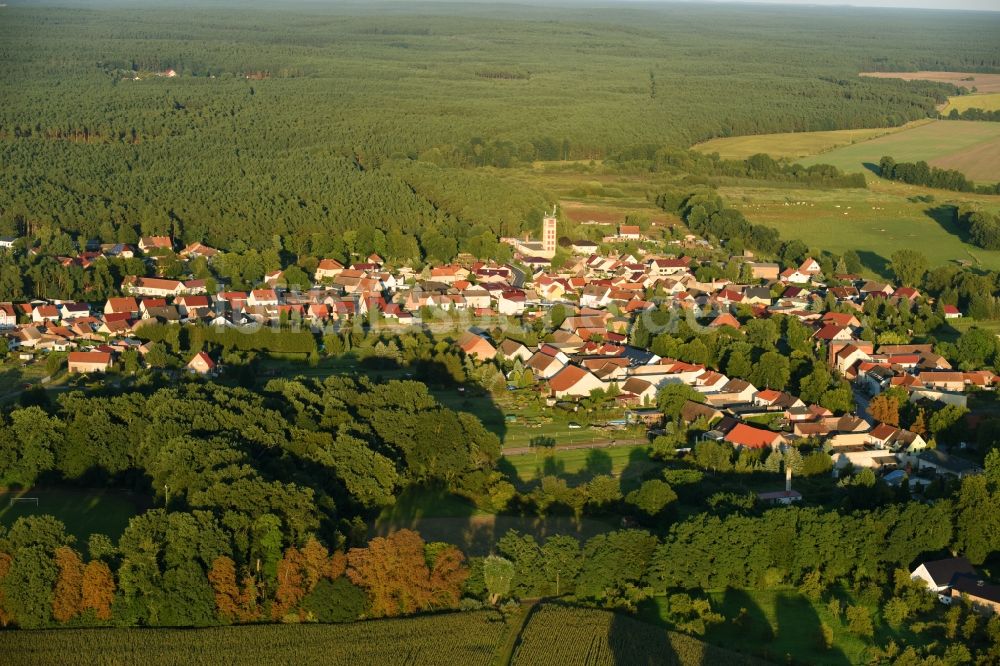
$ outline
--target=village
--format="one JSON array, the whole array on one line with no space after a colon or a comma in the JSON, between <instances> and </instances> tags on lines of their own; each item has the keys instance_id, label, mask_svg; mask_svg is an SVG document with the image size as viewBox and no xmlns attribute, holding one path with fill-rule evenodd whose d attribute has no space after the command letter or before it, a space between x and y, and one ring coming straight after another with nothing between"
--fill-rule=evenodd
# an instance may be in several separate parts
<instances>
[{"instance_id":1,"label":"village","mask_svg":"<svg viewBox=\"0 0 1000 666\"><path fill-rule=\"evenodd\" d=\"M682 384L694 391L678 415L685 425L700 424L694 438L728 443L738 450L784 450L806 441L830 455L835 470L870 468L891 483L927 484L935 473L958 477L982 471L966 458L935 445L925 427L919 433L877 420L868 410L869 401L885 391L904 392L909 401L966 409L970 392L992 391L998 379L990 370L957 370L929 344L881 344L861 339L866 302L914 305L925 298L917 290L842 273L825 277L819 262L810 257L793 267L758 261L748 252L738 258L742 283L719 277L700 281L695 274L721 252L695 235L660 243L645 237L638 226L624 225L601 241L606 249L622 241L650 249L632 253L612 249L602 254L594 241L578 240L558 245L555 212L543 219L541 240L502 238L514 248L514 261L506 264L477 260L413 269L407 266L391 267L376 253L348 266L328 257L317 262L309 289L286 288L282 270L268 274L259 289L210 293L206 280L155 277L158 253L175 251L175 240L165 236L142 237L135 248L118 243L59 260L88 267L108 257L146 257L151 275L127 276L118 295L101 302L39 301L0 304L0 327L10 355L27 364L54 352L66 352L69 375L116 371L120 355L131 350L144 357L150 346L139 334L146 326L199 324L238 330L297 327L323 334L362 324L387 331L442 325L454 331L453 348L477 364L495 364L507 377L511 389L525 377L547 406L572 404L597 393L610 396L630 422L648 427L652 437L673 426L658 405L663 388ZM726 331L737 339L747 321L792 317L808 328L809 343L826 362L831 374L852 383L852 408L836 412L785 390L730 376L705 364L658 355L634 340L640 328L646 336L681 324L702 332ZM219 358L204 349L184 360L187 371L205 375L220 372ZM194 242L178 252L180 259L214 258L219 251ZM784 490L762 495L761 500L787 504L803 497L788 484ZM557 271L550 264L559 249L573 254ZM963 316L954 306L941 307L946 320ZM541 329L542 339L522 334Z\"/></svg>"}]
</instances>

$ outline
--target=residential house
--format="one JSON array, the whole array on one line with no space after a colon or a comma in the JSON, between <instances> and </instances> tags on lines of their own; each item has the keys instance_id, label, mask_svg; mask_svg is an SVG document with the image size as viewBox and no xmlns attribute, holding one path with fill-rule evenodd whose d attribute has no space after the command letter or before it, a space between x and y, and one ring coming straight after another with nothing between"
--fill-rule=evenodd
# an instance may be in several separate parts
<instances>
[{"instance_id":1,"label":"residential house","mask_svg":"<svg viewBox=\"0 0 1000 666\"><path fill-rule=\"evenodd\" d=\"M990 584L980 575L959 574L951 582L950 593L951 599L962 598L968 600L975 608L987 614L1000 614L1000 585Z\"/></svg>"},{"instance_id":2,"label":"residential house","mask_svg":"<svg viewBox=\"0 0 1000 666\"><path fill-rule=\"evenodd\" d=\"M497 349L497 353L502 357L508 359L519 359L523 362L527 362L532 357L532 353L524 344L512 339L505 339Z\"/></svg>"},{"instance_id":3,"label":"residential house","mask_svg":"<svg viewBox=\"0 0 1000 666\"><path fill-rule=\"evenodd\" d=\"M722 411L708 405L690 400L687 400L681 408L680 416L683 421L688 424L703 418L707 424L711 424L725 415Z\"/></svg>"},{"instance_id":4,"label":"residential house","mask_svg":"<svg viewBox=\"0 0 1000 666\"><path fill-rule=\"evenodd\" d=\"M174 279L134 276L127 276L123 282L122 287L122 291L127 294L132 294L148 296L161 297L175 296L185 292L184 282Z\"/></svg>"},{"instance_id":5,"label":"residential house","mask_svg":"<svg viewBox=\"0 0 1000 666\"><path fill-rule=\"evenodd\" d=\"M607 389L606 385L592 373L582 367L574 365L567 365L547 381L550 393L554 398L575 397L586 397L595 389Z\"/></svg>"},{"instance_id":6,"label":"residential house","mask_svg":"<svg viewBox=\"0 0 1000 666\"><path fill-rule=\"evenodd\" d=\"M597 251L598 247L598 244L592 241L586 240L578 240L572 242L571 249L576 254L585 255L589 255Z\"/></svg>"},{"instance_id":7,"label":"residential house","mask_svg":"<svg viewBox=\"0 0 1000 666\"><path fill-rule=\"evenodd\" d=\"M74 303L68 302L66 303L62 303L59 307L60 315L63 320L69 320L87 317L90 317L90 307L85 303Z\"/></svg>"},{"instance_id":8,"label":"residential house","mask_svg":"<svg viewBox=\"0 0 1000 666\"><path fill-rule=\"evenodd\" d=\"M525 308L526 302L526 296L524 290L514 289L510 289L499 292L497 296L497 310L500 315L514 316L522 314Z\"/></svg>"},{"instance_id":9,"label":"residential house","mask_svg":"<svg viewBox=\"0 0 1000 666\"><path fill-rule=\"evenodd\" d=\"M138 244L139 249L146 254L152 250L173 250L173 240L167 236L149 236L147 237L141 237Z\"/></svg>"},{"instance_id":10,"label":"residential house","mask_svg":"<svg viewBox=\"0 0 1000 666\"><path fill-rule=\"evenodd\" d=\"M924 581L930 591L937 593L946 591L951 585L956 576L963 575L977 575L976 570L965 557L954 557L944 559L925 562L916 567L910 574L911 579Z\"/></svg>"},{"instance_id":11,"label":"residential house","mask_svg":"<svg viewBox=\"0 0 1000 666\"><path fill-rule=\"evenodd\" d=\"M636 225L620 225L619 230L618 237L623 240L641 240L642 238L640 227Z\"/></svg>"},{"instance_id":12,"label":"residential house","mask_svg":"<svg viewBox=\"0 0 1000 666\"><path fill-rule=\"evenodd\" d=\"M139 305L134 297L113 297L108 299L104 308L105 315L114 314L125 314L132 318L138 317L139 313Z\"/></svg>"},{"instance_id":13,"label":"residential house","mask_svg":"<svg viewBox=\"0 0 1000 666\"><path fill-rule=\"evenodd\" d=\"M722 407L730 405L751 403L753 397L758 391L753 385L744 380L734 378L721 387L717 393L710 393L705 395L707 402L712 405Z\"/></svg>"},{"instance_id":14,"label":"residential house","mask_svg":"<svg viewBox=\"0 0 1000 666\"><path fill-rule=\"evenodd\" d=\"M325 280L331 280L335 278L344 270L344 266L335 259L323 259L318 264L314 275L316 282L321 282Z\"/></svg>"},{"instance_id":15,"label":"residential house","mask_svg":"<svg viewBox=\"0 0 1000 666\"><path fill-rule=\"evenodd\" d=\"M739 423L724 436L724 440L730 443L735 447L742 447L754 449L767 448L775 448L788 442L781 433L754 427L743 423Z\"/></svg>"},{"instance_id":16,"label":"residential house","mask_svg":"<svg viewBox=\"0 0 1000 666\"><path fill-rule=\"evenodd\" d=\"M195 242L186 246L179 254L181 257L190 259L192 258L203 257L210 260L219 254L219 250L205 245L199 242Z\"/></svg>"},{"instance_id":17,"label":"residential house","mask_svg":"<svg viewBox=\"0 0 1000 666\"><path fill-rule=\"evenodd\" d=\"M55 305L45 304L36 305L32 310L32 314L31 318L33 323L41 323L49 321L59 321L61 317L60 311Z\"/></svg>"},{"instance_id":18,"label":"residential house","mask_svg":"<svg viewBox=\"0 0 1000 666\"><path fill-rule=\"evenodd\" d=\"M977 465L965 459L944 452L939 449L926 449L916 454L908 457L907 461L913 465L915 470L929 469L940 475L954 476L960 479L970 475L981 474L983 470Z\"/></svg>"},{"instance_id":19,"label":"residential house","mask_svg":"<svg viewBox=\"0 0 1000 666\"><path fill-rule=\"evenodd\" d=\"M82 373L105 372L112 368L113 363L111 354L107 352L97 351L71 351L68 356L68 371L71 373Z\"/></svg>"},{"instance_id":20,"label":"residential house","mask_svg":"<svg viewBox=\"0 0 1000 666\"><path fill-rule=\"evenodd\" d=\"M466 331L460 336L456 342L456 346L465 354L471 357L475 357L480 361L492 360L496 356L497 350L490 342L483 337L470 331Z\"/></svg>"},{"instance_id":21,"label":"residential house","mask_svg":"<svg viewBox=\"0 0 1000 666\"><path fill-rule=\"evenodd\" d=\"M9 302L0 303L0 329L14 328L17 324L17 312L13 304Z\"/></svg>"},{"instance_id":22,"label":"residential house","mask_svg":"<svg viewBox=\"0 0 1000 666\"><path fill-rule=\"evenodd\" d=\"M216 368L216 364L206 352L202 351L196 354L188 363L185 367L190 371L199 374L209 374Z\"/></svg>"},{"instance_id":23,"label":"residential house","mask_svg":"<svg viewBox=\"0 0 1000 666\"><path fill-rule=\"evenodd\" d=\"M780 271L780 267L777 263L759 262L749 262L752 277L756 279L768 281L773 281L778 279Z\"/></svg>"},{"instance_id":24,"label":"residential house","mask_svg":"<svg viewBox=\"0 0 1000 666\"><path fill-rule=\"evenodd\" d=\"M252 290L246 301L248 306L254 307L267 306L277 306L280 302L276 291L272 289L259 289L257 290Z\"/></svg>"}]
</instances>

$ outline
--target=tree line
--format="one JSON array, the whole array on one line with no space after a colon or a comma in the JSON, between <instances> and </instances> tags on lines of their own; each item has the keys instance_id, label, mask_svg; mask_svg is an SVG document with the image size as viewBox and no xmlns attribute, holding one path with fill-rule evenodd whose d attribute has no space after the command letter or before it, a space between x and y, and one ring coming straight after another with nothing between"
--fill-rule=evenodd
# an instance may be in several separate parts
<instances>
[{"instance_id":1,"label":"tree line","mask_svg":"<svg viewBox=\"0 0 1000 666\"><path fill-rule=\"evenodd\" d=\"M963 192L974 192L982 194L1000 194L1000 183L995 184L977 185L968 179L959 171L952 169L944 169L929 166L925 161L918 161L914 163L902 162L897 163L891 156L883 156L879 163L879 175L887 179L900 181L910 184Z\"/></svg>"},{"instance_id":2,"label":"tree line","mask_svg":"<svg viewBox=\"0 0 1000 666\"><path fill-rule=\"evenodd\" d=\"M851 512L795 507L774 508L759 515L694 515L658 533L632 528L608 531L582 542L572 535L553 535L543 539L511 530L498 539L492 556L469 558L453 545L426 542L418 533L404 529L353 547L326 544L311 533L285 537L273 515L246 524L229 512L157 508L132 519L117 543L98 533L81 545L51 516L22 517L9 529L0 529L0 623L35 629L59 625L190 626L253 622L350 621L365 617L388 617L429 610L494 605L504 599L559 596L599 607L634 610L651 595L725 588L766 588L790 584L812 599L839 585L850 585L862 596L896 606L886 619L893 625L917 614L923 603L903 593L894 572L951 548L978 564L1000 549L1000 451L987 460L987 474L964 478L955 497L930 504L913 502ZM679 598L677 610L691 633L702 633L705 622L717 621L705 609L682 611ZM903 603L885 597L895 589Z\"/></svg>"}]
</instances>

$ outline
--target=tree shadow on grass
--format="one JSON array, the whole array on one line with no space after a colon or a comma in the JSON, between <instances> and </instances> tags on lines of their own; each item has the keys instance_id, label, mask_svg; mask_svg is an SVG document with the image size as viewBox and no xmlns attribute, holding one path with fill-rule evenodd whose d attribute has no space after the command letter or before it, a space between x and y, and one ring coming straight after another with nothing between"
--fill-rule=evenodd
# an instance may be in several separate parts
<instances>
[{"instance_id":1,"label":"tree shadow on grass","mask_svg":"<svg viewBox=\"0 0 1000 666\"><path fill-rule=\"evenodd\" d=\"M798 594L778 594L776 601L776 639L782 639L786 644L793 640L801 644L801 652L808 650L817 656L816 662L837 665L851 663L842 651L834 645L827 648L822 629L822 623L813 605L805 598ZM836 640L831 632L830 636Z\"/></svg>"},{"instance_id":2,"label":"tree shadow on grass","mask_svg":"<svg viewBox=\"0 0 1000 666\"><path fill-rule=\"evenodd\" d=\"M839 648L833 647L826 651L823 646L822 623L814 607L808 600L792 591L786 593L778 592L774 598L774 616L772 621L748 590L730 588L725 591L720 610L725 616L727 621L709 628L705 638L711 643L756 656L775 663L819 663L837 666L851 663Z\"/></svg>"},{"instance_id":3,"label":"tree shadow on grass","mask_svg":"<svg viewBox=\"0 0 1000 666\"><path fill-rule=\"evenodd\" d=\"M866 169L875 175L881 177L881 170L879 167L879 165L871 162L865 162L861 165Z\"/></svg>"},{"instance_id":4,"label":"tree shadow on grass","mask_svg":"<svg viewBox=\"0 0 1000 666\"><path fill-rule=\"evenodd\" d=\"M857 254L863 266L883 278L891 278L888 259L876 253L869 250L858 250Z\"/></svg>"},{"instance_id":5,"label":"tree shadow on grass","mask_svg":"<svg viewBox=\"0 0 1000 666\"><path fill-rule=\"evenodd\" d=\"M971 243L971 238L968 230L958 223L957 208L951 205L938 205L924 210L925 214L939 225L943 230L952 235L957 236L963 243Z\"/></svg>"}]
</instances>

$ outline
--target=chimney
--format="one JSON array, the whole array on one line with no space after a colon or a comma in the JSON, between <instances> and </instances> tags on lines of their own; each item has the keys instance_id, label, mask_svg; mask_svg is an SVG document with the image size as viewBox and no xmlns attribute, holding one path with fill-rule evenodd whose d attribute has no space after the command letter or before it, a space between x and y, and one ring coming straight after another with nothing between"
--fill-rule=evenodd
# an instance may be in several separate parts
<instances>
[{"instance_id":1,"label":"chimney","mask_svg":"<svg viewBox=\"0 0 1000 666\"><path fill-rule=\"evenodd\" d=\"M791 488L792 478L792 470L790 466L786 464L786 477L785 492L788 493L791 491L792 487Z\"/></svg>"}]
</instances>

